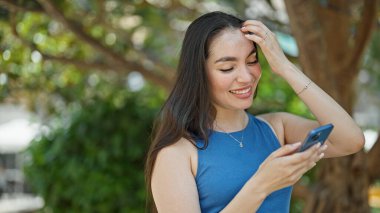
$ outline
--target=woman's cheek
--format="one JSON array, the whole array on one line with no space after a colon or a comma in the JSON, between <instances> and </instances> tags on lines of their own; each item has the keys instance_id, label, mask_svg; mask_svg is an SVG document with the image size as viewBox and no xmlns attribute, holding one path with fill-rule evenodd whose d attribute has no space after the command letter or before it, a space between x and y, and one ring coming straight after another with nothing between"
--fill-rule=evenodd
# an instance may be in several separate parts
<instances>
[{"instance_id":1,"label":"woman's cheek","mask_svg":"<svg viewBox=\"0 0 380 213\"><path fill-rule=\"evenodd\" d=\"M258 64L256 68L254 70L254 75L258 81L261 77L262 73L261 66Z\"/></svg>"}]
</instances>

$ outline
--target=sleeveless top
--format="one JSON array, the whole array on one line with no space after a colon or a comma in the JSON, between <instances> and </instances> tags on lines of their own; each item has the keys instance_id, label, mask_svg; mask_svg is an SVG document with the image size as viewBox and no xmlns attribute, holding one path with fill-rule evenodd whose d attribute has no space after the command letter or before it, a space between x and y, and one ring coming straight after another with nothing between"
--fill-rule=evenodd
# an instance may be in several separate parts
<instances>
[{"instance_id":1,"label":"sleeveless top","mask_svg":"<svg viewBox=\"0 0 380 213\"><path fill-rule=\"evenodd\" d=\"M243 141L244 147L240 147L238 142L234 140L227 134L223 132L214 131L210 134L208 147L204 150L198 149L198 166L195 179L198 191L200 204L202 213L211 213L218 212L225 208L246 183L254 174L262 163L270 154L281 146L272 128L266 121L259 119L248 113L249 121L245 129L235 132L229 133L237 139L240 140L244 131L244 139ZM269 194L256 211L260 213L268 212L273 213L277 213L289 212L290 202L292 187L289 186ZM196 140L198 148L204 146L204 140Z\"/></svg>"}]
</instances>

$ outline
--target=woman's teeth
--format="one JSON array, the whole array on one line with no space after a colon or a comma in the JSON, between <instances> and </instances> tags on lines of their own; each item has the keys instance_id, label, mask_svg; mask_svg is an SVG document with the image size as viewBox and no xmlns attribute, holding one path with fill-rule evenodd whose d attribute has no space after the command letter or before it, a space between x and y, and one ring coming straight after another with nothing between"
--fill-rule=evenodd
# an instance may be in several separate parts
<instances>
[{"instance_id":1,"label":"woman's teeth","mask_svg":"<svg viewBox=\"0 0 380 213\"><path fill-rule=\"evenodd\" d=\"M230 90L231 93L236 94L243 94L248 93L251 89L251 87L248 88L243 90Z\"/></svg>"}]
</instances>

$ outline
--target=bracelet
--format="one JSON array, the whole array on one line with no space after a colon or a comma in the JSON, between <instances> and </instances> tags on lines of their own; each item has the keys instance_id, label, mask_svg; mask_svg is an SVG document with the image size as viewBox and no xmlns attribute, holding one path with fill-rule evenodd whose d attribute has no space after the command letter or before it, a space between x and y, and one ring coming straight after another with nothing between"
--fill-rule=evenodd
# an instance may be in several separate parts
<instances>
[{"instance_id":1,"label":"bracelet","mask_svg":"<svg viewBox=\"0 0 380 213\"><path fill-rule=\"evenodd\" d=\"M310 85L312 81L309 81L304 87L302 90L297 93L297 95L299 95L307 89L308 89L308 88Z\"/></svg>"}]
</instances>

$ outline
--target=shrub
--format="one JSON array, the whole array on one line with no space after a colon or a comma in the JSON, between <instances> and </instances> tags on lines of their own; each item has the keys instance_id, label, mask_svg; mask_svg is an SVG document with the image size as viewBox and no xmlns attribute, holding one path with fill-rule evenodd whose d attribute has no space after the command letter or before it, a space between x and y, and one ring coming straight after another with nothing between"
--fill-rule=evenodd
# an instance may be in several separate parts
<instances>
[{"instance_id":1,"label":"shrub","mask_svg":"<svg viewBox=\"0 0 380 213\"><path fill-rule=\"evenodd\" d=\"M30 147L26 150L26 154L29 158L25 165L24 169L28 182L37 194L41 195L45 201L45 210L51 210L55 212L144 212L145 202L145 193L143 167L153 120L162 99L159 93L146 89L140 92L134 93L125 90L116 92L102 97L97 95L66 116L62 115L57 119L61 125L54 127L46 134L41 135L32 142Z\"/></svg>"}]
</instances>

